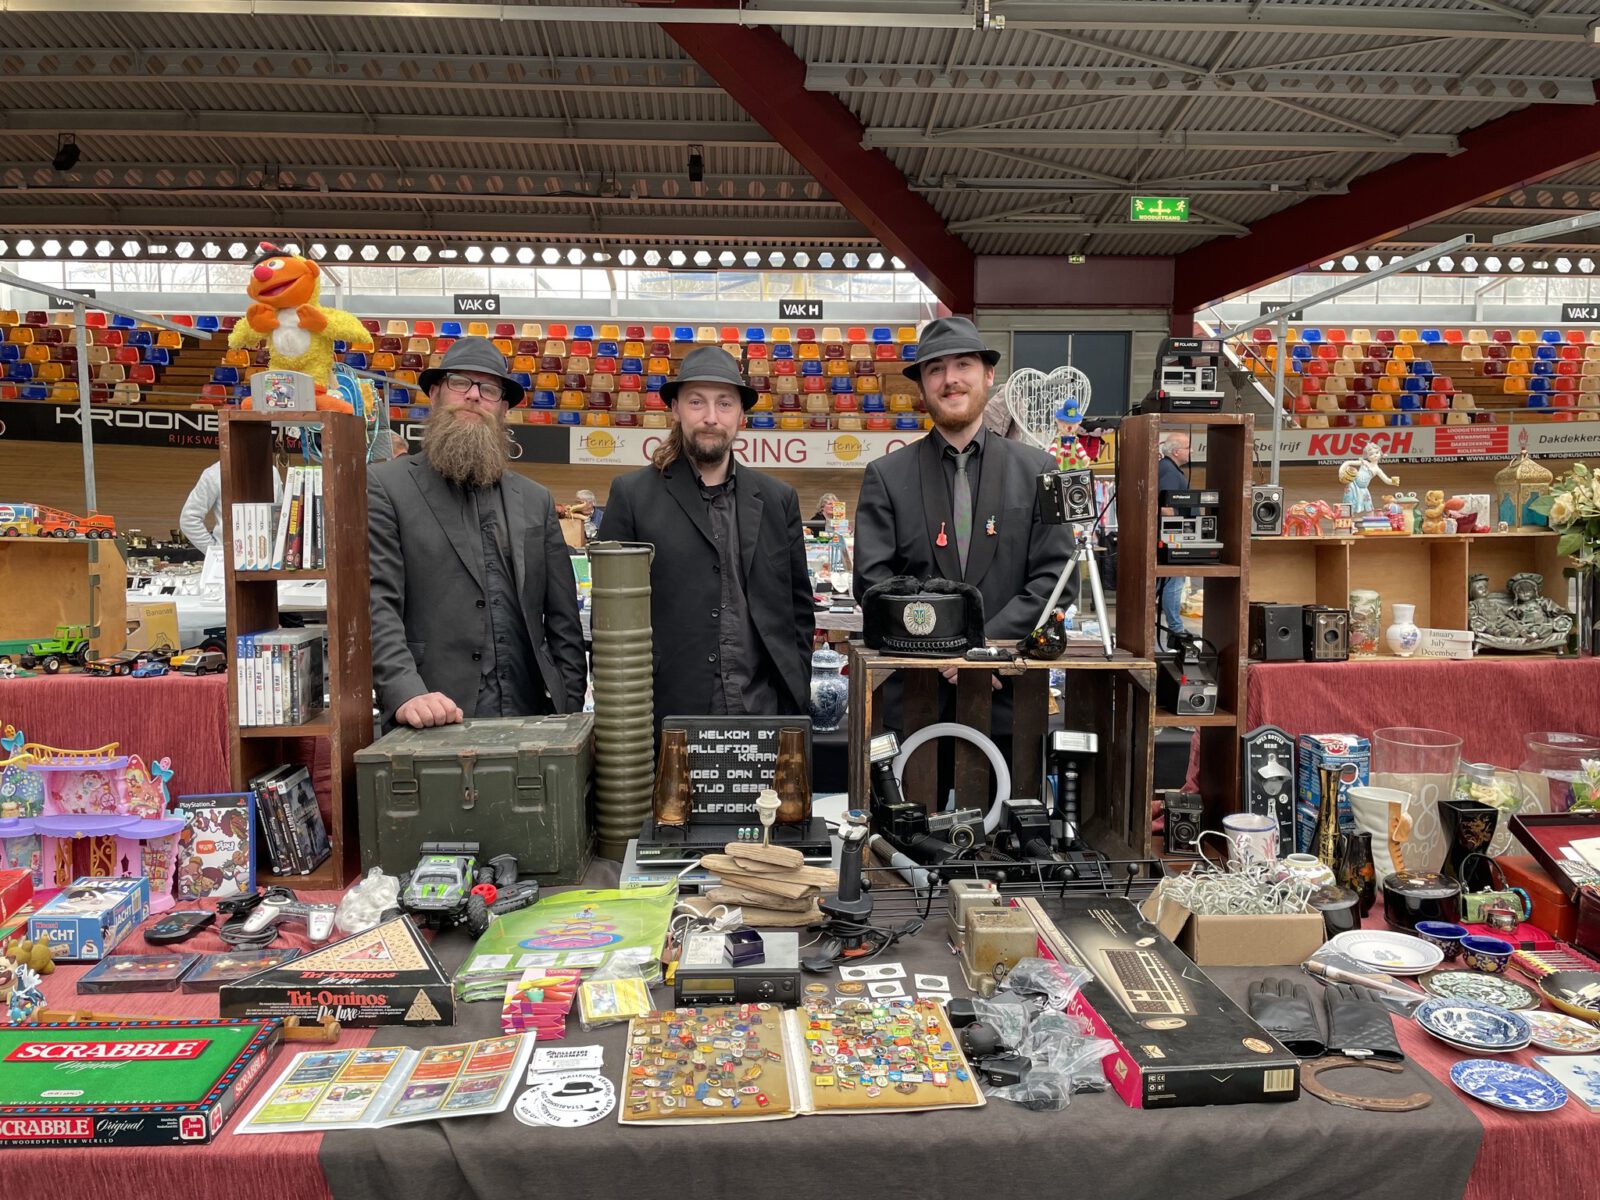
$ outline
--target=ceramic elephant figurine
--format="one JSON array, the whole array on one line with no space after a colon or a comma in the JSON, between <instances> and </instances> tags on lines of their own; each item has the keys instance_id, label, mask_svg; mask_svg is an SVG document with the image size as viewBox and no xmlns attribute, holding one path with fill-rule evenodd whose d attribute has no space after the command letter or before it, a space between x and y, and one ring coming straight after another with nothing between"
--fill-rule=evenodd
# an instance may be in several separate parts
<instances>
[{"instance_id":1,"label":"ceramic elephant figurine","mask_svg":"<svg viewBox=\"0 0 1600 1200\"><path fill-rule=\"evenodd\" d=\"M1292 537L1316 537L1321 535L1321 521L1333 521L1337 515L1332 506L1324 499L1296 502L1286 510L1284 522L1284 535Z\"/></svg>"}]
</instances>

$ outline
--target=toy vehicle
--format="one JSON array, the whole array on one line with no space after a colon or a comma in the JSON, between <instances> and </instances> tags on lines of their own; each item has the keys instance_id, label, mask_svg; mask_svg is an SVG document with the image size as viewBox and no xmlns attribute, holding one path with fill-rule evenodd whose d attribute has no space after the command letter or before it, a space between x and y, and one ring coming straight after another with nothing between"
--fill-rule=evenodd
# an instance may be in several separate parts
<instances>
[{"instance_id":1,"label":"toy vehicle","mask_svg":"<svg viewBox=\"0 0 1600 1200\"><path fill-rule=\"evenodd\" d=\"M219 652L207 650L189 651L174 657L171 664L182 673L196 675L224 672L227 668L226 658Z\"/></svg>"},{"instance_id":2,"label":"toy vehicle","mask_svg":"<svg viewBox=\"0 0 1600 1200\"><path fill-rule=\"evenodd\" d=\"M133 678L145 678L165 676L170 673L168 666L164 663L154 659L150 659L141 663L131 673Z\"/></svg>"},{"instance_id":3,"label":"toy vehicle","mask_svg":"<svg viewBox=\"0 0 1600 1200\"><path fill-rule=\"evenodd\" d=\"M55 674L65 665L83 665L87 658L90 642L90 627L82 625L61 625L56 627L53 637L33 642L21 656L19 665L28 670L38 665L46 674Z\"/></svg>"},{"instance_id":4,"label":"toy vehicle","mask_svg":"<svg viewBox=\"0 0 1600 1200\"><path fill-rule=\"evenodd\" d=\"M0 664L8 664L15 665L25 658L32 643L32 639L21 639L9 641L0 641Z\"/></svg>"},{"instance_id":5,"label":"toy vehicle","mask_svg":"<svg viewBox=\"0 0 1600 1200\"><path fill-rule=\"evenodd\" d=\"M6 503L0 505L0 536L13 538L38 536L38 527L35 517L35 506L31 504L20 504Z\"/></svg>"},{"instance_id":6,"label":"toy vehicle","mask_svg":"<svg viewBox=\"0 0 1600 1200\"><path fill-rule=\"evenodd\" d=\"M480 867L477 860L479 843L429 842L422 845L422 856L414 870L402 877L399 904L402 910L416 918L421 925L445 928L463 923L475 938L485 932L494 916L529 906L539 897L538 881L517 882L516 858L505 854Z\"/></svg>"},{"instance_id":7,"label":"toy vehicle","mask_svg":"<svg viewBox=\"0 0 1600 1200\"><path fill-rule=\"evenodd\" d=\"M82 516L45 506L36 506L34 516L39 537L109 539L115 537L116 532L114 518L106 514L93 514Z\"/></svg>"},{"instance_id":8,"label":"toy vehicle","mask_svg":"<svg viewBox=\"0 0 1600 1200\"><path fill-rule=\"evenodd\" d=\"M89 659L83 664L87 674L102 677L131 675L137 667L141 665L144 655L140 652L125 651L103 658Z\"/></svg>"}]
</instances>

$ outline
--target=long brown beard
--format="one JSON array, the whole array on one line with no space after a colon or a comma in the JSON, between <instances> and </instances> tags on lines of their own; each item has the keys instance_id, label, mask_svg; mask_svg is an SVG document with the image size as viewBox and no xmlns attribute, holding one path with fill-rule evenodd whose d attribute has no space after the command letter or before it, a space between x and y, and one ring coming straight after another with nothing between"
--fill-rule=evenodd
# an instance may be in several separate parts
<instances>
[{"instance_id":1,"label":"long brown beard","mask_svg":"<svg viewBox=\"0 0 1600 1200\"><path fill-rule=\"evenodd\" d=\"M435 406L425 423L421 447L429 462L444 478L468 488L483 488L498 482L507 469L509 454L503 417L478 408L482 416L467 415L461 405Z\"/></svg>"}]
</instances>

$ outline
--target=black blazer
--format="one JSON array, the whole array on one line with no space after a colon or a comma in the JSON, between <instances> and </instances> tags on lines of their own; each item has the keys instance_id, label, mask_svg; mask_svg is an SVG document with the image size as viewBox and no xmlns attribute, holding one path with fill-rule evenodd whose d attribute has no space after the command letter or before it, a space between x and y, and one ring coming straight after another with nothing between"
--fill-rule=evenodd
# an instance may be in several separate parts
<instances>
[{"instance_id":1,"label":"black blazer","mask_svg":"<svg viewBox=\"0 0 1600 1200\"><path fill-rule=\"evenodd\" d=\"M613 480L599 532L600 541L644 542L656 546L651 571L655 718L657 729L665 716L710 714L716 669L707 657L717 650L721 589L709 516L691 465L680 458L662 472L651 465ZM735 491L740 555L746 599L760 645L778 675L780 715L806 713L809 703L810 657L815 626L815 607L805 556L797 494L791 486L740 463Z\"/></svg>"},{"instance_id":2,"label":"black blazer","mask_svg":"<svg viewBox=\"0 0 1600 1200\"><path fill-rule=\"evenodd\" d=\"M386 726L404 702L432 690L446 694L470 716L479 690L486 616L479 529L469 526L469 509L463 492L450 486L419 453L371 466L368 474L371 641L375 689ZM513 569L540 674L557 713L581 711L587 686L587 664L578 612L575 577L549 490L510 470L500 480L508 517Z\"/></svg>"},{"instance_id":3,"label":"black blazer","mask_svg":"<svg viewBox=\"0 0 1600 1200\"><path fill-rule=\"evenodd\" d=\"M1016 640L1032 631L1072 549L1069 526L1042 524L1037 510L1037 475L1058 469L1053 458L1040 449L989 433L985 436L966 573L961 574L955 538L950 492L940 459L944 445L930 434L866 466L856 512L854 586L856 595L892 576L940 577L975 585L983 595L986 633L990 640ZM1059 602L1066 607L1076 596L1076 579L1072 579ZM947 532L945 547L935 544L942 523ZM995 533L985 532L989 517L995 518Z\"/></svg>"}]
</instances>

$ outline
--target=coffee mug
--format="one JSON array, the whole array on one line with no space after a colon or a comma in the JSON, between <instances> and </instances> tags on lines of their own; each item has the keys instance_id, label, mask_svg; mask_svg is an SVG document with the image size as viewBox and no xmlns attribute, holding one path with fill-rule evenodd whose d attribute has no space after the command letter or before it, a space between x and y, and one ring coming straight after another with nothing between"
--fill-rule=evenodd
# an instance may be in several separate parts
<instances>
[{"instance_id":1,"label":"coffee mug","mask_svg":"<svg viewBox=\"0 0 1600 1200\"><path fill-rule=\"evenodd\" d=\"M1232 851L1231 857L1242 864L1271 860L1277 857L1278 824L1275 819L1261 814L1236 813L1223 816L1222 824Z\"/></svg>"}]
</instances>

